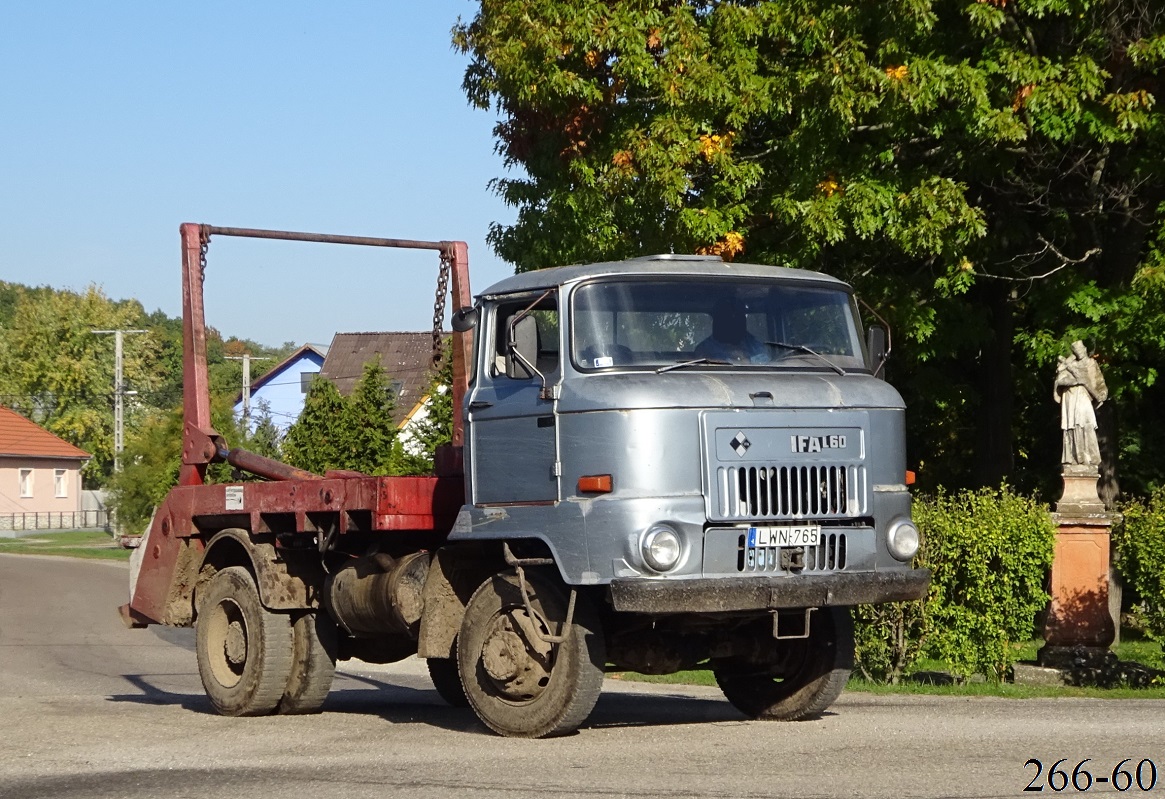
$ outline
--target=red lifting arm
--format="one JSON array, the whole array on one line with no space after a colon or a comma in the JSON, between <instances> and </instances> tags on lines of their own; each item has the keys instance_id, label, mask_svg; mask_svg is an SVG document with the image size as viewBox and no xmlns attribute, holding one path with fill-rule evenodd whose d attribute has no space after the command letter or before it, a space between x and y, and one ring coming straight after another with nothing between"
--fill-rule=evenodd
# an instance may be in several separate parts
<instances>
[{"instance_id":1,"label":"red lifting arm","mask_svg":"<svg viewBox=\"0 0 1165 799\"><path fill-rule=\"evenodd\" d=\"M240 228L225 228L184 222L180 227L182 242L184 364L184 431L180 485L198 485L204 482L207 463L226 458L226 444L211 425L203 288L207 246L212 235L415 249L439 250L443 267L449 269L452 311L471 304L467 244L460 241L427 241L348 236ZM462 409L467 388L468 364L473 352L472 331L464 333L453 332L453 420L452 445L459 448L463 442ZM269 475L273 479L290 479L281 472Z\"/></svg>"}]
</instances>

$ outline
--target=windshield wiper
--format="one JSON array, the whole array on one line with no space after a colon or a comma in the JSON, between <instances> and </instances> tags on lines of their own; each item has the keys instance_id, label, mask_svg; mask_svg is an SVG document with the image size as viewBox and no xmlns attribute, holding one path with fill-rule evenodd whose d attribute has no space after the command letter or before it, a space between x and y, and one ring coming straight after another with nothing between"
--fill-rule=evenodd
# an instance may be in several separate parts
<instances>
[{"instance_id":1,"label":"windshield wiper","mask_svg":"<svg viewBox=\"0 0 1165 799\"><path fill-rule=\"evenodd\" d=\"M654 373L661 374L666 372L691 366L707 364L716 365L732 365L727 361L709 358L697 358L660 367Z\"/></svg>"},{"instance_id":2,"label":"windshield wiper","mask_svg":"<svg viewBox=\"0 0 1165 799\"><path fill-rule=\"evenodd\" d=\"M777 341L766 341L765 344L808 354L817 358L826 364L840 375L845 377L846 373L845 370L821 354L802 344L793 344Z\"/></svg>"}]
</instances>

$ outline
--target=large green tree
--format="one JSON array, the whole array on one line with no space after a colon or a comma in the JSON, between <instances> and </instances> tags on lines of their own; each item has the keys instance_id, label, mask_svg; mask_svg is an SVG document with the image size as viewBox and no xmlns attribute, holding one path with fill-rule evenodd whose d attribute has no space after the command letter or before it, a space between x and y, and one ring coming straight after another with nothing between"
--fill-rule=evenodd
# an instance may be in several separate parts
<instances>
[{"instance_id":1,"label":"large green tree","mask_svg":"<svg viewBox=\"0 0 1165 799\"><path fill-rule=\"evenodd\" d=\"M113 449L114 336L97 334L93 330L137 329L144 312L137 301L112 301L95 285L80 292L17 288L4 292L11 298L0 331L0 396L5 404L94 456L83 471L87 484L100 486L112 467ZM124 341L124 379L127 390L148 391L158 382L155 368L157 345L149 335L126 335ZM140 406L131 394L125 402L127 426L134 426Z\"/></svg>"},{"instance_id":2,"label":"large green tree","mask_svg":"<svg viewBox=\"0 0 1165 799\"><path fill-rule=\"evenodd\" d=\"M704 252L828 271L855 283L899 333L893 377L911 404L912 458L929 482L994 483L1025 462L1054 477L1059 451L1049 367L1067 342L1080 337L1100 353L1123 418L1121 448L1139 486L1162 479L1161 466L1142 457L1162 442L1158 372L1164 359L1165 144L1159 105L1165 49L1165 6L1156 0L899 0L881 3L838 3L820 0L482 0L478 15L454 28L454 43L472 58L463 83L472 103L498 112L497 145L512 173L494 185L519 214L514 225L495 225L489 237L497 252L522 270L659 251ZM1109 434L1106 474L1111 488L1116 443Z\"/></svg>"}]
</instances>

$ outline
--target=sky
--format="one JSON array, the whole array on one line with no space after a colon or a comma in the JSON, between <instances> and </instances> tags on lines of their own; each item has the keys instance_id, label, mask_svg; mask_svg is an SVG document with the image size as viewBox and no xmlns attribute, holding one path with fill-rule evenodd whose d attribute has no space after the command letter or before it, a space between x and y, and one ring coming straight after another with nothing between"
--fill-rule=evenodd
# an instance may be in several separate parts
<instances>
[{"instance_id":1,"label":"sky","mask_svg":"<svg viewBox=\"0 0 1165 799\"><path fill-rule=\"evenodd\" d=\"M367 236L468 242L473 291L477 292L513 272L485 243L490 223L511 223L516 215L489 189L490 180L507 174L492 137L495 114L470 107L460 86L468 58L452 50L449 31L459 18L472 19L477 7L472 0L281 2L94 2L39 0L5 4L0 29L0 280L78 290L95 283L112 299L137 298L146 309L181 315L179 224L183 222ZM287 342L328 344L335 332L430 329L438 259L434 252L219 238L211 240L205 284L207 322L222 332L273 346Z\"/></svg>"}]
</instances>

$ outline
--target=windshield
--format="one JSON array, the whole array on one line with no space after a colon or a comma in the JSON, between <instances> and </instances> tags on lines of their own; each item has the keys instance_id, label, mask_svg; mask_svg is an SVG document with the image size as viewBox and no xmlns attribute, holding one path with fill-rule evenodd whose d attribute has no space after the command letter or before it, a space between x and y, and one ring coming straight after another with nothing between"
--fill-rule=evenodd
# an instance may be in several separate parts
<instances>
[{"instance_id":1,"label":"windshield","mask_svg":"<svg viewBox=\"0 0 1165 799\"><path fill-rule=\"evenodd\" d=\"M799 281L686 279L634 280L593 282L574 291L572 321L572 358L578 368L709 366L721 365L844 370L865 368L855 308L850 293L839 288L807 285Z\"/></svg>"}]
</instances>

